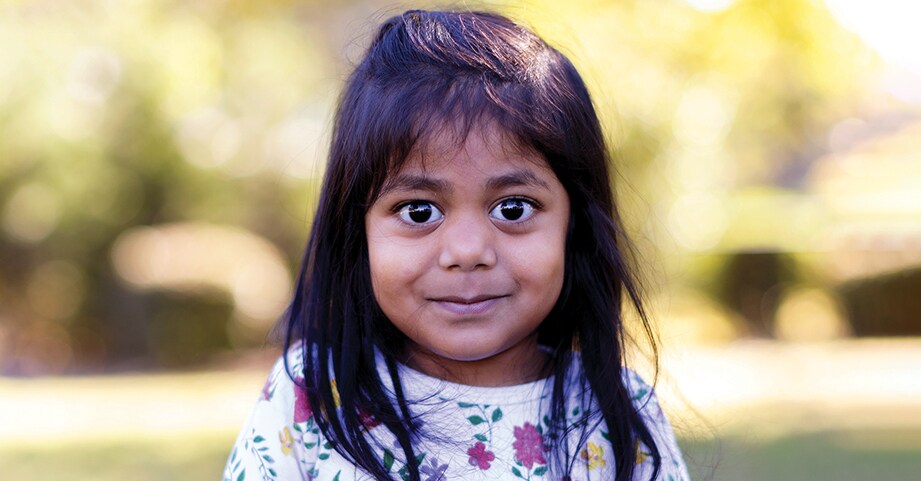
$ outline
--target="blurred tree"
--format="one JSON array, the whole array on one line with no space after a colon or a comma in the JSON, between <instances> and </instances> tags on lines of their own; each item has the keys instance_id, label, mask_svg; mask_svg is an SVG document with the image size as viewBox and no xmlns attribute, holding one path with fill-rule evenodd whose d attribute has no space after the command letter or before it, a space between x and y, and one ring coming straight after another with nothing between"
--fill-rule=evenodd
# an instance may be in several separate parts
<instances>
[{"instance_id":1,"label":"blurred tree","mask_svg":"<svg viewBox=\"0 0 921 481\"><path fill-rule=\"evenodd\" d=\"M805 0L736 0L715 11L697 10L690 1L651 2L635 0L557 5L543 1L540 9L521 10L525 17L532 13L539 31L547 31L569 51L574 50L577 67L587 74L602 116L609 124L617 161L629 188L621 188L623 209L648 259L662 258L657 252L678 251L678 255L665 254L666 282L653 283L673 290L688 287L705 291L722 302L727 302L726 287L758 273L738 271L738 278L712 282L693 260L696 255L720 262L736 257L709 254L778 251L809 244L792 242L790 238L813 239L819 226L805 209L791 212L811 163L825 148L826 132L840 119L863 109L881 62L855 35L840 28L821 2ZM732 301L728 305L750 322L749 332L770 333L761 314ZM728 266L710 271L736 272L739 266ZM750 294L761 300L770 293L764 290Z\"/></svg>"},{"instance_id":2,"label":"blurred tree","mask_svg":"<svg viewBox=\"0 0 921 481\"><path fill-rule=\"evenodd\" d=\"M921 267L879 275L843 283L838 290L842 297L855 334L862 336L921 336L921 325L918 321L918 314L921 310Z\"/></svg>"},{"instance_id":3,"label":"blurred tree","mask_svg":"<svg viewBox=\"0 0 921 481\"><path fill-rule=\"evenodd\" d=\"M127 284L112 262L113 248L131 228L182 222L237 226L280 246L293 270L302 249L329 134L330 109L342 80L378 20L399 10L377 1L308 2L231 0L112 2L97 0L73 3L24 0L0 6L0 173L0 372L25 374L102 367L130 361L130 365L170 365L205 360L210 351L261 343L267 325L242 325L233 293L159 292ZM819 2L809 0L737 1L718 12L701 12L683 1L535 2L500 2L495 8L527 21L570 56L585 75L612 140L621 173L637 195L625 195L621 201L632 227L649 246L692 253L719 252L728 226L726 203L737 190L767 184L796 189L800 172L831 122L854 109L875 61L854 36L839 29ZM668 256L670 282L706 288L688 269L687 256ZM170 339L200 339L181 349ZM742 216L743 229L761 221Z\"/></svg>"},{"instance_id":4,"label":"blurred tree","mask_svg":"<svg viewBox=\"0 0 921 481\"><path fill-rule=\"evenodd\" d=\"M228 347L228 310L206 306L227 304L227 296L204 293L177 296L139 290L123 282L111 263L112 247L129 227L188 221L241 226L283 247L294 263L306 235L307 203L321 169L316 162L323 136L329 61L316 50L324 33L292 16L292 2L149 2L135 3L89 2L81 7L30 1L3 8L0 29L14 39L0 58L0 80L9 80L0 91L0 126L5 138L0 144L0 320L0 372L21 373L59 371L82 365L101 366L130 361L132 365L167 365L206 359L209 351ZM176 348L208 326L221 326L197 356ZM197 316L164 316L165 312L196 312ZM260 343L263 335L254 335L243 343ZM45 308L67 299L67 308Z\"/></svg>"}]
</instances>

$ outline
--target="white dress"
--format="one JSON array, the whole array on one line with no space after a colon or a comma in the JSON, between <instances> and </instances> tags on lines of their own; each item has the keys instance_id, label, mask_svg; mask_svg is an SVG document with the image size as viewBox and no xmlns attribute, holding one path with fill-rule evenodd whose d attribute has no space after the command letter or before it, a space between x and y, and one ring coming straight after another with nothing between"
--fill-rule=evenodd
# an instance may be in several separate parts
<instances>
[{"instance_id":1,"label":"white dress","mask_svg":"<svg viewBox=\"0 0 921 481\"><path fill-rule=\"evenodd\" d=\"M422 423L422 440L414 446L423 481L474 480L516 480L541 481L551 479L543 435L547 431L550 378L520 385L500 387L481 387L456 384L433 378L401 365L399 373L411 411ZM291 381L280 358L273 368L251 415L237 438L223 475L224 481L263 480L312 480L335 481L368 480L373 478L338 454L323 437L306 402L306 394ZM650 388L633 371L625 370L625 379L634 401L644 417L663 457L657 481L687 481L689 476L671 428ZM572 481L612 479L614 465L605 424L589 421L593 427L576 455L572 473ZM390 431L369 417L365 424L386 467L399 478L408 479L402 452ZM584 422L590 398L571 381L567 399L567 418L571 423ZM648 480L654 464L645 447L638 445L635 480ZM301 351L292 348L288 355L289 366L294 373L302 372ZM390 380L380 358L378 364L382 379ZM576 443L574 434L568 442L574 450ZM581 368L577 357L574 368Z\"/></svg>"}]
</instances>

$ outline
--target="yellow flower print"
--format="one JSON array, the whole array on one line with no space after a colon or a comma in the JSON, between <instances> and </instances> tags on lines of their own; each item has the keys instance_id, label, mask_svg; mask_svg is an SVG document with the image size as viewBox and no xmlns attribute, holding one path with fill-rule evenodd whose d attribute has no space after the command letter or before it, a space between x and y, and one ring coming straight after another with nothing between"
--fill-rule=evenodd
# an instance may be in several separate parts
<instances>
[{"instance_id":1,"label":"yellow flower print","mask_svg":"<svg viewBox=\"0 0 921 481\"><path fill-rule=\"evenodd\" d=\"M642 446L638 441L636 444L636 464L641 464L646 461L649 457L649 453L643 451Z\"/></svg>"},{"instance_id":2,"label":"yellow flower print","mask_svg":"<svg viewBox=\"0 0 921 481\"><path fill-rule=\"evenodd\" d=\"M293 450L293 438L290 429L286 427L281 431L280 431L278 436L281 444L281 451L283 455L291 455Z\"/></svg>"},{"instance_id":3,"label":"yellow flower print","mask_svg":"<svg viewBox=\"0 0 921 481\"><path fill-rule=\"evenodd\" d=\"M341 405L341 403L337 383L336 379L331 379L331 386L334 402L334 407L339 408Z\"/></svg>"},{"instance_id":4,"label":"yellow flower print","mask_svg":"<svg viewBox=\"0 0 921 481\"><path fill-rule=\"evenodd\" d=\"M334 405L334 409L337 409L341 407L341 401L337 383L336 379L330 379L330 387L332 392ZM325 412L325 406L323 410Z\"/></svg>"},{"instance_id":5,"label":"yellow flower print","mask_svg":"<svg viewBox=\"0 0 921 481\"><path fill-rule=\"evenodd\" d=\"M588 442L587 448L582 450L580 454L581 458L588 462L588 471L606 467L606 461L604 458L604 448L592 442Z\"/></svg>"}]
</instances>

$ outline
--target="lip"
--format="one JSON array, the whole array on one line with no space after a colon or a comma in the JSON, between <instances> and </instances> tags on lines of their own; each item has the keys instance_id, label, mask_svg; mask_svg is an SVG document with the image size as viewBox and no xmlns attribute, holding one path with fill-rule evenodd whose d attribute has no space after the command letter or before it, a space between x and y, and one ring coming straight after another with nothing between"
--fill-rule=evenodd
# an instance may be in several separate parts
<instances>
[{"instance_id":1,"label":"lip","mask_svg":"<svg viewBox=\"0 0 921 481\"><path fill-rule=\"evenodd\" d=\"M507 296L503 295L477 295L479 296L469 297L449 296L429 299L430 301L452 314L465 316L482 314L488 311L496 305Z\"/></svg>"}]
</instances>

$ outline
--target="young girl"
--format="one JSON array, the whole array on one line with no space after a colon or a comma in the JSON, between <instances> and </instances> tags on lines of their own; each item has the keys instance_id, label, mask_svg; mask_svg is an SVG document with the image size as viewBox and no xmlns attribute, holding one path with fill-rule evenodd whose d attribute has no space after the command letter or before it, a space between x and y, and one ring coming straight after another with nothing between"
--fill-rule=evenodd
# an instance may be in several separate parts
<instances>
[{"instance_id":1,"label":"young girl","mask_svg":"<svg viewBox=\"0 0 921 481\"><path fill-rule=\"evenodd\" d=\"M286 355L276 364L226 466L224 480L513 480L686 480L688 475L670 427L649 387L624 366L623 302L643 311L624 253L627 244L611 195L607 148L587 90L571 62L530 31L495 14L410 11L385 22L346 85L337 114L327 173L296 291L286 319Z\"/></svg>"}]
</instances>

